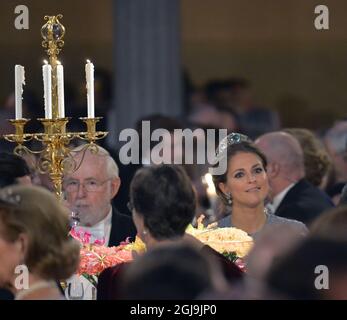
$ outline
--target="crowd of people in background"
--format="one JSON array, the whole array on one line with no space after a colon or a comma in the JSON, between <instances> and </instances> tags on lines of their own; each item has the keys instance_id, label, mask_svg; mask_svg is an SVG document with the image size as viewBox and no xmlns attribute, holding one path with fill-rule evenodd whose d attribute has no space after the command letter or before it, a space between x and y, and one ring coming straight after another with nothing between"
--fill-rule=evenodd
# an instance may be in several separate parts
<instances>
[{"instance_id":1,"label":"crowd of people in background","mask_svg":"<svg viewBox=\"0 0 347 320\"><path fill-rule=\"evenodd\" d=\"M149 159L139 164L122 164L117 150L108 148L105 143L94 153L90 151L80 152L83 147L75 146L75 160L82 163L78 169L65 175L63 185L65 201L60 203L52 193L53 188L48 176L37 172L34 156L16 156L5 143L0 158L0 299L64 299L59 282L68 279L75 273L78 263L78 245L68 236L70 212L78 212L80 224L94 236L106 238L105 246L115 246L128 238L134 240L136 235L146 244L147 252L130 263L121 264L103 271L100 276L97 291L97 299L347 299L347 119L339 119L324 131L318 133L305 128L282 128L278 113L255 103L249 83L243 79L232 78L225 80L211 81L201 90L189 92L186 116L177 119L158 114L145 116L135 125L139 130L142 120L150 121L152 133L157 128L167 129L170 134L182 128L227 129L228 135L216 150L216 159L228 161L225 174L212 176L218 199L218 206L213 207L201 178L207 173L208 165L194 164L153 164ZM246 259L246 272L217 252L185 233L187 226L196 222L200 215L207 216L208 223L216 222L219 227L237 227L253 237L255 244ZM28 265L31 290L17 290L14 285L14 268L21 264ZM100 84L100 99L105 116L111 108L110 88L103 86L111 81L103 73ZM325 266L329 271L329 287L317 288L317 266ZM35 99L25 99L29 112L35 113ZM1 112L3 119L13 103L10 96ZM171 149L178 148L172 139L168 139Z\"/></svg>"}]
</instances>

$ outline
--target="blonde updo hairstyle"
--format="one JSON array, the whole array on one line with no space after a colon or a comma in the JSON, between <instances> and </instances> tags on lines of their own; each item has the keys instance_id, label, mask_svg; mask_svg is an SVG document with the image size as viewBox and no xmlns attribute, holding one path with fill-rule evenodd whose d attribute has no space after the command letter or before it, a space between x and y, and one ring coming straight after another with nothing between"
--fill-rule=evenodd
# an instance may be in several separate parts
<instances>
[{"instance_id":1,"label":"blonde updo hairstyle","mask_svg":"<svg viewBox=\"0 0 347 320\"><path fill-rule=\"evenodd\" d=\"M327 152L323 145L315 135L310 130L302 128L288 128L281 131L291 134L296 138L300 144L302 148L304 157L304 162L306 175L306 179L311 183L316 186L320 186L324 178L329 172L331 168L331 161Z\"/></svg>"},{"instance_id":2,"label":"blonde updo hairstyle","mask_svg":"<svg viewBox=\"0 0 347 320\"><path fill-rule=\"evenodd\" d=\"M77 241L73 239L68 235L69 231L69 215L67 210L51 192L39 187L17 185L5 188L0 191L0 222L3 230L1 230L5 240L11 242L16 241L20 234L25 234L28 238L28 244L23 263L28 267L30 273L36 274L45 279L50 280L64 280L70 277L78 268L80 247Z\"/></svg>"}]
</instances>

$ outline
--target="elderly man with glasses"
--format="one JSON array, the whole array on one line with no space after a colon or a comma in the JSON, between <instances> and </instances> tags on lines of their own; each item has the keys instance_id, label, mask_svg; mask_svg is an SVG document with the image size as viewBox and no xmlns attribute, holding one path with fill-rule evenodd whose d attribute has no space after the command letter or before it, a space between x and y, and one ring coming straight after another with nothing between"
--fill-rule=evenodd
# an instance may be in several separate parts
<instances>
[{"instance_id":1,"label":"elderly man with glasses","mask_svg":"<svg viewBox=\"0 0 347 320\"><path fill-rule=\"evenodd\" d=\"M117 195L121 182L118 173L118 167L114 160L105 149L98 147L98 152L94 153L88 149L84 154L83 145L75 149L77 152L75 158L77 164L81 163L80 167L74 172L65 177L63 186L67 202L69 207L73 212L77 213L80 220L80 226L91 234L95 239L104 239L107 246L116 246L129 237L133 240L136 234L136 230L131 218L118 212L111 204L112 199Z\"/></svg>"}]
</instances>

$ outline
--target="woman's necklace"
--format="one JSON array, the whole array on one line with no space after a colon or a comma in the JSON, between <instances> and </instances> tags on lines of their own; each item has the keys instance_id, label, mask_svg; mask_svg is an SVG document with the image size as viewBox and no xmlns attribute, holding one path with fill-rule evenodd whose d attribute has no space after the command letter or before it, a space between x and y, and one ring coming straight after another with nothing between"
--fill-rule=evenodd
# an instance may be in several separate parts
<instances>
[{"instance_id":1,"label":"woman's necklace","mask_svg":"<svg viewBox=\"0 0 347 320\"><path fill-rule=\"evenodd\" d=\"M268 208L264 207L264 211L263 209L265 219L263 223L257 228L257 230L251 233L247 232L248 233L251 235L256 233L260 231L266 224L267 223L268 215L269 214L267 209ZM232 222L231 220L231 225L234 226L233 221ZM232 213L230 217L231 219L232 220Z\"/></svg>"},{"instance_id":2,"label":"woman's necklace","mask_svg":"<svg viewBox=\"0 0 347 320\"><path fill-rule=\"evenodd\" d=\"M54 281L39 281L32 285L31 285L29 289L24 289L16 294L15 299L16 300L23 300L23 296L24 297L30 294L35 291L45 288L52 288L57 287L56 282Z\"/></svg>"}]
</instances>

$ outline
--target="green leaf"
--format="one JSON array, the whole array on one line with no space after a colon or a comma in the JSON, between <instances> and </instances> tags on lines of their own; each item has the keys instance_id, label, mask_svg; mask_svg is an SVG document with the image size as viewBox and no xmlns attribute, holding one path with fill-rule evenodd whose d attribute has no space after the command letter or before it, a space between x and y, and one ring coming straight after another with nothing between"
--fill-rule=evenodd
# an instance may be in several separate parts
<instances>
[{"instance_id":1,"label":"green leaf","mask_svg":"<svg viewBox=\"0 0 347 320\"><path fill-rule=\"evenodd\" d=\"M234 262L238 259L238 257L236 253L237 252L223 252L223 256L227 258L229 261Z\"/></svg>"}]
</instances>

